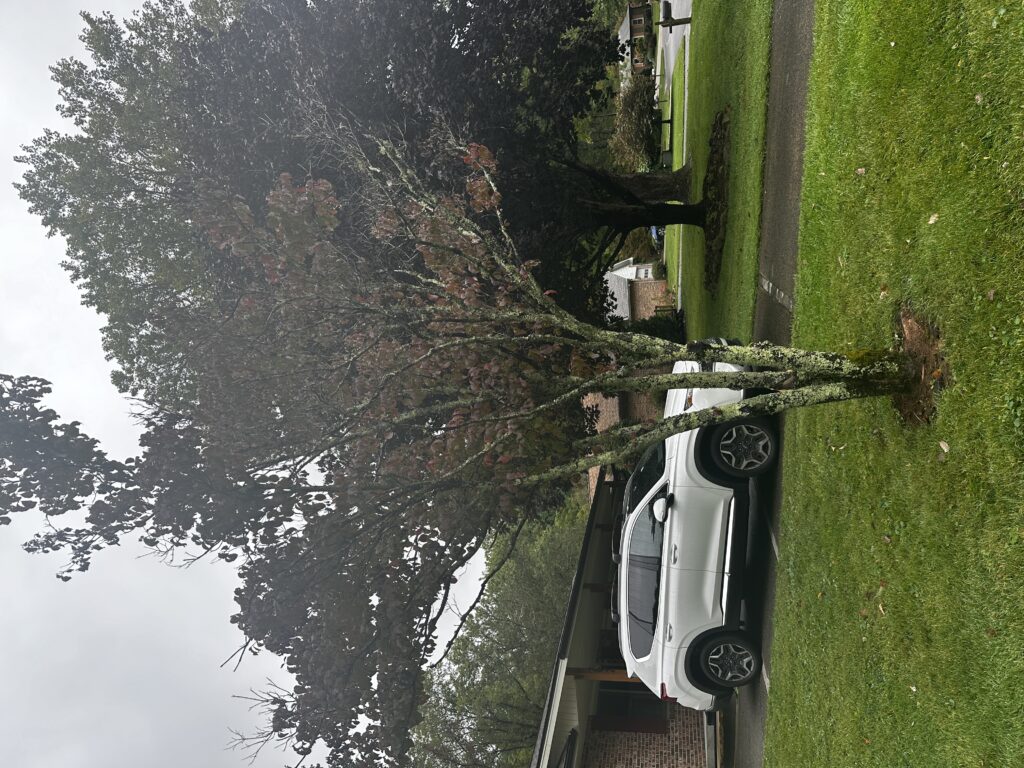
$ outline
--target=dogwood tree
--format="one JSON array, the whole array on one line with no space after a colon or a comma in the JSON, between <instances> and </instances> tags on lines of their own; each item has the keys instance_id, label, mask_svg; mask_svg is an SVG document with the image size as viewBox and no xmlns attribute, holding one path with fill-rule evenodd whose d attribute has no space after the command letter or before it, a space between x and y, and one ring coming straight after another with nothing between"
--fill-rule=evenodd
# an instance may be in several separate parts
<instances>
[{"instance_id":1,"label":"dogwood tree","mask_svg":"<svg viewBox=\"0 0 1024 768\"><path fill-rule=\"evenodd\" d=\"M439 132L437 162L462 168L448 187L426 181L398 134L385 139L326 109L311 108L305 130L320 163L345 180L344 194L324 178L281 175L259 208L210 177L197 182L189 224L194 238L215 257L194 261L186 301L155 309L181 363L144 400L143 454L125 463L108 460L98 445L42 406L47 384L27 377L0 379L0 496L10 513L39 509L47 520L28 548L68 553L67 575L85 569L97 551L133 534L165 555L179 550L237 561L242 579L234 619L247 638L243 651L264 649L284 656L297 684L256 695L269 712L266 729L250 745L285 739L302 755L323 742L330 766L399 764L405 760L422 695L423 666L436 650L438 623L457 571L495 535L513 533L539 509L550 509L589 466L629 462L647 447L683 430L773 414L791 408L894 392L909 383L906 361L896 352L857 362L841 355L769 345L682 344L587 324L560 307L534 277L532 261L522 259L502 208L502 168L489 148ZM738 403L596 433L581 399L589 393L658 392L680 387L725 387L763 392ZM667 367L679 360L734 363L743 371L672 374ZM84 509L84 522L61 525L62 513ZM139 334L150 327L141 304Z\"/></svg>"}]
</instances>

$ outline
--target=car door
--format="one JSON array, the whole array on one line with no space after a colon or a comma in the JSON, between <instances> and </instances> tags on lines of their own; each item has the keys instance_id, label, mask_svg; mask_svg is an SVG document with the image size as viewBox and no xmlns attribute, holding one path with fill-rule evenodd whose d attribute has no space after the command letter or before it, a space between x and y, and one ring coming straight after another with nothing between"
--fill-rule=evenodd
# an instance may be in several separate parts
<instances>
[{"instance_id":1,"label":"car door","mask_svg":"<svg viewBox=\"0 0 1024 768\"><path fill-rule=\"evenodd\" d=\"M725 568L725 553L731 493L695 486L674 485L665 523L665 541L664 550L666 625L663 634L665 642L669 647L681 647L698 632L723 620L720 598Z\"/></svg>"}]
</instances>

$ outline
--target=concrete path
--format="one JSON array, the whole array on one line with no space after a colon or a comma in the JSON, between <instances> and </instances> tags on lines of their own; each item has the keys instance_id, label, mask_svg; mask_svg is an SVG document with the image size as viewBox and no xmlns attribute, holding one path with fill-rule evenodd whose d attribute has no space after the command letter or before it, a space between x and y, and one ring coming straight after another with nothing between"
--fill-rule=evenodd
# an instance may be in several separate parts
<instances>
[{"instance_id":1,"label":"concrete path","mask_svg":"<svg viewBox=\"0 0 1024 768\"><path fill-rule=\"evenodd\" d=\"M759 283L755 314L754 337L782 344L790 343L797 258L807 87L813 43L814 0L775 0L772 19L770 68L759 258ZM771 677L771 654L782 478L778 475L757 481L756 490L758 514L753 521L757 528L752 555L750 584L757 585L749 599L747 614L752 631L760 632L765 665L759 683L742 689L722 715L724 750L722 765L728 768L762 768L764 756L764 736Z\"/></svg>"}]
</instances>

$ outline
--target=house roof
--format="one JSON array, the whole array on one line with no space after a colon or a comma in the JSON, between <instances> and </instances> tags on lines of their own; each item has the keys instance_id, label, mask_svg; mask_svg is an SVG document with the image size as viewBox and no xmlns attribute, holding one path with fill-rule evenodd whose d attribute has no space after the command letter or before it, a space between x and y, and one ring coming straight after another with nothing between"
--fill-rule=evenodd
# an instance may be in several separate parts
<instances>
[{"instance_id":1,"label":"house roof","mask_svg":"<svg viewBox=\"0 0 1024 768\"><path fill-rule=\"evenodd\" d=\"M631 314L629 282L635 278L636 270L632 257L618 262L611 267L605 275L605 280L609 293L615 299L615 307L611 311L612 315L626 320L630 320Z\"/></svg>"},{"instance_id":2,"label":"house roof","mask_svg":"<svg viewBox=\"0 0 1024 768\"><path fill-rule=\"evenodd\" d=\"M553 714L557 709L558 701L560 697L574 621L581 593L586 562L586 555L590 546L597 516L596 512L604 484L606 469L602 466L591 505L576 570L573 579L547 695L542 715L539 732L530 764L531 768L544 768L544 761L551 748L550 740L553 735Z\"/></svg>"},{"instance_id":3,"label":"house roof","mask_svg":"<svg viewBox=\"0 0 1024 768\"><path fill-rule=\"evenodd\" d=\"M629 12L628 7L624 13L623 18L618 31L618 38L621 44L628 44L630 37L630 23Z\"/></svg>"}]
</instances>

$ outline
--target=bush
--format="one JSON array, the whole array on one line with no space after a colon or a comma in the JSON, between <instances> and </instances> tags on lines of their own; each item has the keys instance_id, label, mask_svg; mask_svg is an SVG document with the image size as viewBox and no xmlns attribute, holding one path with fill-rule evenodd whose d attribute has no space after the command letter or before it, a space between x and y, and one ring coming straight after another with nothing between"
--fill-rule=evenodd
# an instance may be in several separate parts
<instances>
[{"instance_id":1,"label":"bush","mask_svg":"<svg viewBox=\"0 0 1024 768\"><path fill-rule=\"evenodd\" d=\"M686 328L685 313L681 310L673 310L669 312L658 313L649 318L630 321L617 319L610 324L614 329L635 333L646 334L652 336L679 343L686 342Z\"/></svg>"},{"instance_id":2,"label":"bush","mask_svg":"<svg viewBox=\"0 0 1024 768\"><path fill-rule=\"evenodd\" d=\"M655 81L649 73L631 73L624 80L616 99L616 110L615 125L609 144L613 166L625 172L648 172L657 166L660 143L659 118Z\"/></svg>"}]
</instances>

